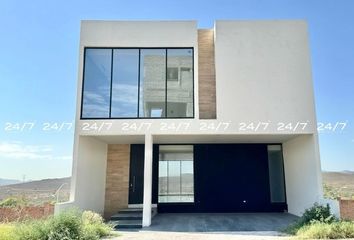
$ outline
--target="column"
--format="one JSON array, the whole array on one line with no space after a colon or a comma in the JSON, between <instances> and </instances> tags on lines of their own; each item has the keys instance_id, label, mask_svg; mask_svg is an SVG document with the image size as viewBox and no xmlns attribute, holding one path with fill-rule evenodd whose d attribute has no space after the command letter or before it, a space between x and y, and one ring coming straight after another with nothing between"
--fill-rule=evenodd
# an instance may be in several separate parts
<instances>
[{"instance_id":1,"label":"column","mask_svg":"<svg viewBox=\"0 0 354 240\"><path fill-rule=\"evenodd\" d=\"M145 135L145 142L144 163L144 185L143 206L143 219L142 223L143 227L146 227L151 225L151 221L152 199L152 160L153 142L152 135L148 133L148 134Z\"/></svg>"}]
</instances>

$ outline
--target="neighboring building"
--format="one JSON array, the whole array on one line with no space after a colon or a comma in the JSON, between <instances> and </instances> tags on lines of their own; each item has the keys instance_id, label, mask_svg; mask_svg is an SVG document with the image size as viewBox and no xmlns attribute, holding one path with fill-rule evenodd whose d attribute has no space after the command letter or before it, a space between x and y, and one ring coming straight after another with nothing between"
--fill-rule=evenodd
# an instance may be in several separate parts
<instances>
[{"instance_id":1,"label":"neighboring building","mask_svg":"<svg viewBox=\"0 0 354 240\"><path fill-rule=\"evenodd\" d=\"M57 212L72 205L96 211L108 217L120 210L129 207L143 207L143 226L151 224L151 208L156 206L159 212L287 212L297 215L317 201L322 201L321 171L318 144L317 129L306 23L302 21L216 21L213 29L197 29L196 21L82 21L80 51L72 188L70 202L55 205Z\"/></svg>"}]
</instances>

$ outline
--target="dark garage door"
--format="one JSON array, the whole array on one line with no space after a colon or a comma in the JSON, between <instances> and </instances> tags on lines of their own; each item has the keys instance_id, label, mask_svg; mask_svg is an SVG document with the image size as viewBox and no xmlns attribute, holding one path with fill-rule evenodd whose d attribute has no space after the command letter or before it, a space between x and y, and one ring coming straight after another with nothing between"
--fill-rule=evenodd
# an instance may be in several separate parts
<instances>
[{"instance_id":1,"label":"dark garage door","mask_svg":"<svg viewBox=\"0 0 354 240\"><path fill-rule=\"evenodd\" d=\"M262 144L216 144L212 145L195 145L195 186L196 206L200 212L238 212L269 211L270 203L269 181L267 155L267 146Z\"/></svg>"}]
</instances>

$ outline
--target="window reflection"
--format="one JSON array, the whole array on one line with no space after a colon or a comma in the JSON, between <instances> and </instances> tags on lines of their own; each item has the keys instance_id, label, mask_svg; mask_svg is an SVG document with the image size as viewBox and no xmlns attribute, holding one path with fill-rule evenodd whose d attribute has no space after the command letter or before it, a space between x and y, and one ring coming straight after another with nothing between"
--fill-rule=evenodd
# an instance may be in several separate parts
<instances>
[{"instance_id":1,"label":"window reflection","mask_svg":"<svg viewBox=\"0 0 354 240\"><path fill-rule=\"evenodd\" d=\"M160 146L159 155L159 194L158 199L160 203L167 202L194 202L194 191L193 150L193 146L189 145L164 145Z\"/></svg>"},{"instance_id":2,"label":"window reflection","mask_svg":"<svg viewBox=\"0 0 354 240\"><path fill-rule=\"evenodd\" d=\"M139 49L114 49L113 56L113 65L112 88L112 96L111 117L123 118L124 117L129 118L127 117L135 118L137 117L138 99L138 83Z\"/></svg>"},{"instance_id":3,"label":"window reflection","mask_svg":"<svg viewBox=\"0 0 354 240\"><path fill-rule=\"evenodd\" d=\"M194 117L193 80L193 48L177 49L168 49L164 48L152 49L141 49L137 48L127 49L112 49L86 48L85 52L82 107L81 117L85 119L96 118L186 118Z\"/></svg>"},{"instance_id":4,"label":"window reflection","mask_svg":"<svg viewBox=\"0 0 354 240\"><path fill-rule=\"evenodd\" d=\"M87 118L109 118L110 96L111 67L111 59L112 49L87 49L85 56L84 84L83 89L83 98L82 117Z\"/></svg>"},{"instance_id":5,"label":"window reflection","mask_svg":"<svg viewBox=\"0 0 354 240\"><path fill-rule=\"evenodd\" d=\"M165 97L166 91L165 87L166 69L166 49L141 49L140 68L140 90L139 117L165 117Z\"/></svg>"},{"instance_id":6,"label":"window reflection","mask_svg":"<svg viewBox=\"0 0 354 240\"><path fill-rule=\"evenodd\" d=\"M193 61L193 54L191 49L168 49L167 52L167 117L193 117L193 73L192 69Z\"/></svg>"}]
</instances>

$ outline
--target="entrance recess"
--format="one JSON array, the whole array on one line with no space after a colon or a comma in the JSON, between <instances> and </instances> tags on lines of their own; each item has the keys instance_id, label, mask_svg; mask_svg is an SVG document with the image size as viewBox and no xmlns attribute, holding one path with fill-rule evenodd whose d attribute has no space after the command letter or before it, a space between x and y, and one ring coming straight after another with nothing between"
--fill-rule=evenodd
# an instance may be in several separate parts
<instances>
[{"instance_id":1,"label":"entrance recess","mask_svg":"<svg viewBox=\"0 0 354 240\"><path fill-rule=\"evenodd\" d=\"M283 212L287 210L282 151L280 144L184 144L178 145L154 145L153 152L153 174L152 199L153 203L158 203L158 212ZM131 152L129 204L137 204L142 203L143 193L144 145L132 145Z\"/></svg>"}]
</instances>

